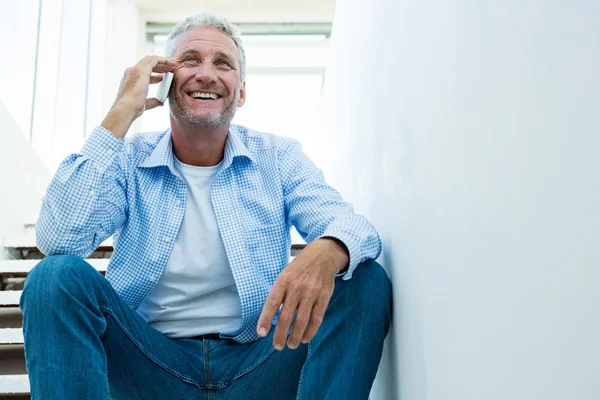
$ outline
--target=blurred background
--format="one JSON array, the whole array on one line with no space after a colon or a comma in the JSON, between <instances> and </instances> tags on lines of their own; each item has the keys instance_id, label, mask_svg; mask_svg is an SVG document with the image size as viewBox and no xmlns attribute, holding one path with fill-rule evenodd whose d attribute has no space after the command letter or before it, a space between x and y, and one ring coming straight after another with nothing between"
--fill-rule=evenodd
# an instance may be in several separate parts
<instances>
[{"instance_id":1,"label":"blurred background","mask_svg":"<svg viewBox=\"0 0 600 400\"><path fill-rule=\"evenodd\" d=\"M379 400L600 400L600 316L597 310L600 300L600 161L600 3L596 0L453 0L340 0L170 1L148 0L0 0L0 178L0 238L4 236L0 276L7 283L30 254L39 201L61 158L79 150L94 126L100 123L113 102L123 71L147 54L161 54L166 36L176 22L197 11L220 12L241 27L248 56L247 103L236 115L235 122L299 140L333 186L377 227L385 247L379 259L394 283L394 320L370 399ZM19 323L2 316L5 309L18 316L15 302L4 304L0 295L0 359L23 357ZM15 388L26 399L26 375L2 367L10 362L0 361L0 398ZM147 112L131 128L135 132L168 128L167 107Z\"/></svg>"}]
</instances>

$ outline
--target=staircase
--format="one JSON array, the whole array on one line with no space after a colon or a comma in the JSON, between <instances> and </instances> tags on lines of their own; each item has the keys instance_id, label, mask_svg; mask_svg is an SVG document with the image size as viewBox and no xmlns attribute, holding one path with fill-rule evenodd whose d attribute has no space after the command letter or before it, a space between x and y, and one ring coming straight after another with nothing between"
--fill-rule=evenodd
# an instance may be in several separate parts
<instances>
[{"instance_id":1,"label":"staircase","mask_svg":"<svg viewBox=\"0 0 600 400\"><path fill-rule=\"evenodd\" d=\"M35 241L35 225L32 223L24 225L22 232L12 233L4 239L4 248L8 252L10 260L0 260L0 400L30 399L29 382L25 365L22 326L22 315L19 308L19 301L22 291L24 279L28 273L44 256L37 248ZM108 239L86 260L101 273L105 273L113 249L112 240Z\"/></svg>"},{"instance_id":2,"label":"staircase","mask_svg":"<svg viewBox=\"0 0 600 400\"><path fill-rule=\"evenodd\" d=\"M8 252L10 260L0 260L0 400L17 400L30 399L30 389L25 365L22 326L22 315L19 308L19 301L22 291L24 279L28 273L44 256L37 248L35 241L35 226L32 222L25 225L21 232L14 233L4 238L4 247ZM108 239L100 245L97 249L86 261L104 275L113 250L112 239ZM305 244L292 244L292 258L305 247ZM299 236L293 236L296 242Z\"/></svg>"}]
</instances>

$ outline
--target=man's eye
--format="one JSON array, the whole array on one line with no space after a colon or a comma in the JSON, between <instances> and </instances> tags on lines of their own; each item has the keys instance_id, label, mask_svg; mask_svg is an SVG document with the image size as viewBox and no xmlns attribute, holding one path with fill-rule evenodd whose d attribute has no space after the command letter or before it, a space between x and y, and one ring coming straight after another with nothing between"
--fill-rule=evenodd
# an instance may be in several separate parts
<instances>
[{"instance_id":1,"label":"man's eye","mask_svg":"<svg viewBox=\"0 0 600 400\"><path fill-rule=\"evenodd\" d=\"M187 57L186 59L185 57L184 63L192 65L198 63L198 60L194 57Z\"/></svg>"},{"instance_id":2,"label":"man's eye","mask_svg":"<svg viewBox=\"0 0 600 400\"><path fill-rule=\"evenodd\" d=\"M222 60L217 62L217 65L222 66L230 67L230 66L229 62L225 61L226 60Z\"/></svg>"}]
</instances>

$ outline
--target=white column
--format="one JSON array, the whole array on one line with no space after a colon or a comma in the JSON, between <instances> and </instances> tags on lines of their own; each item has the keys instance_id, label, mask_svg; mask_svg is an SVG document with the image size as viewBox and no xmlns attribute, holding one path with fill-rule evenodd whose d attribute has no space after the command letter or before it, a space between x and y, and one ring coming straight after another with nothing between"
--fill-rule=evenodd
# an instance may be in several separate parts
<instances>
[{"instance_id":1,"label":"white column","mask_svg":"<svg viewBox=\"0 0 600 400\"><path fill-rule=\"evenodd\" d=\"M86 117L88 89L87 85L90 67L89 55L91 10L90 0L42 0L39 31L39 42L37 57L37 71L33 112L32 145L50 170L54 171L62 159L70 153L78 151L83 143L86 126Z\"/></svg>"},{"instance_id":2,"label":"white column","mask_svg":"<svg viewBox=\"0 0 600 400\"><path fill-rule=\"evenodd\" d=\"M597 308L600 303L600 256L598 238L600 227L600 126L598 98L600 88L600 3L583 0L548 2L537 0L478 1L338 0L334 26L332 63L326 76L324 108L326 143L330 152L325 173L344 195L375 223L384 241L384 253L380 260L393 278L395 299L394 326L372 398L411 400L597 400L600 395L600 319Z\"/></svg>"},{"instance_id":3,"label":"white column","mask_svg":"<svg viewBox=\"0 0 600 400\"><path fill-rule=\"evenodd\" d=\"M90 0L63 0L63 11L59 57L58 85L56 99L56 122L54 140L53 165L57 165L70 153L78 152L83 144L86 126L87 91L89 60L90 24Z\"/></svg>"},{"instance_id":4,"label":"white column","mask_svg":"<svg viewBox=\"0 0 600 400\"><path fill-rule=\"evenodd\" d=\"M108 23L107 18L108 0L92 0L91 5L92 17L90 29L90 39L88 83L86 119L85 135L89 136L95 126L99 125L103 119L106 112L104 99L106 82L107 82L105 74L107 53L109 50L107 44L107 27Z\"/></svg>"},{"instance_id":5,"label":"white column","mask_svg":"<svg viewBox=\"0 0 600 400\"><path fill-rule=\"evenodd\" d=\"M58 90L58 81L60 61L60 52L63 0L43 0L40 11L39 40L37 51L37 63L36 88L34 100L31 144L49 169L52 165L56 119L56 101Z\"/></svg>"}]
</instances>

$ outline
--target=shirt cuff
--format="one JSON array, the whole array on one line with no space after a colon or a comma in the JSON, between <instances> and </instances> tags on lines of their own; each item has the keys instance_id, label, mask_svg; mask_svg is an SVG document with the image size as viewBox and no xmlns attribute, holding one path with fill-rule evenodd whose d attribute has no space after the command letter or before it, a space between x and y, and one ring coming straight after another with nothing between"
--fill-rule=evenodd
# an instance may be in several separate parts
<instances>
[{"instance_id":1,"label":"shirt cuff","mask_svg":"<svg viewBox=\"0 0 600 400\"><path fill-rule=\"evenodd\" d=\"M104 170L114 162L115 157L123 150L124 144L124 139L117 139L110 131L100 126L96 126L86 141L80 153L96 163L102 171Z\"/></svg>"},{"instance_id":2,"label":"shirt cuff","mask_svg":"<svg viewBox=\"0 0 600 400\"><path fill-rule=\"evenodd\" d=\"M359 244L352 236L345 232L337 230L326 230L323 235L320 236L320 238L332 237L340 241L345 245L348 250L349 256L349 265L347 270L343 272L336 275L336 277L340 276L345 280L351 279L353 273L355 268L363 261L363 257L361 249Z\"/></svg>"}]
</instances>

